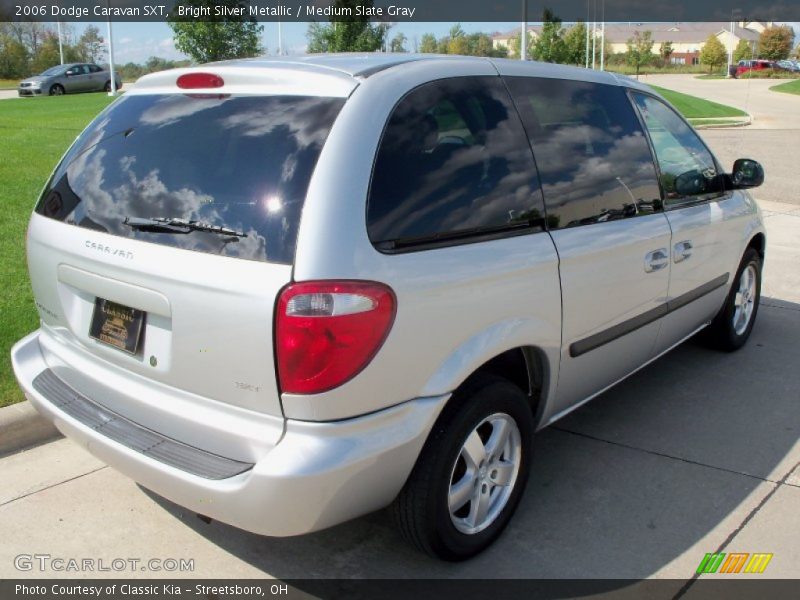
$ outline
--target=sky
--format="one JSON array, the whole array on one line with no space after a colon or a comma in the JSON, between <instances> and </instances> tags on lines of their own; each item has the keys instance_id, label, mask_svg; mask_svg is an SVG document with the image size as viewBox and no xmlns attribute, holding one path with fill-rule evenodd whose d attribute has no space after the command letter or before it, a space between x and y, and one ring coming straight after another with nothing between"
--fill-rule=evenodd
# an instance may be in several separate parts
<instances>
[{"instance_id":1,"label":"sky","mask_svg":"<svg viewBox=\"0 0 800 600\"><path fill-rule=\"evenodd\" d=\"M176 50L173 43L172 31L166 23L113 23L113 30L115 62L122 64L127 62L142 63L152 55L168 59L181 59L186 57ZM424 33L433 33L437 38L447 34L453 23L399 23L390 30L390 39L398 32L404 33L409 40L406 45L407 49L412 50L415 36L419 41ZM308 23L291 22L281 25L284 54L303 54L307 45L306 34ZM462 28L468 33L479 32L491 33L498 31L504 32L520 25L516 23L461 23ZM278 23L262 23L264 27L262 46L272 55L277 54L278 44ZM99 27L102 37L107 38L107 25L104 21L96 23L71 23L76 39L87 26L92 25Z\"/></svg>"},{"instance_id":2,"label":"sky","mask_svg":"<svg viewBox=\"0 0 800 600\"><path fill-rule=\"evenodd\" d=\"M172 31L166 23L113 23L115 62L122 64L130 62L142 63L152 56L156 56L167 59L182 59L186 57L176 50L173 43ZM419 41L424 33L433 33L437 38L446 35L454 23L397 23L388 34L390 38L400 31L408 37L406 49L413 51L415 39ZM307 23L290 22L282 25L282 37L284 54L301 54L305 52ZM462 29L468 33L481 32L505 32L519 26L519 23L491 23L461 23ZM263 46L272 55L278 54L278 23L264 23ZM89 23L83 24L71 24L76 38ZM104 22L92 23L99 28L103 37L107 35L107 24ZM791 23L795 30L797 42L800 37L800 23Z\"/></svg>"}]
</instances>

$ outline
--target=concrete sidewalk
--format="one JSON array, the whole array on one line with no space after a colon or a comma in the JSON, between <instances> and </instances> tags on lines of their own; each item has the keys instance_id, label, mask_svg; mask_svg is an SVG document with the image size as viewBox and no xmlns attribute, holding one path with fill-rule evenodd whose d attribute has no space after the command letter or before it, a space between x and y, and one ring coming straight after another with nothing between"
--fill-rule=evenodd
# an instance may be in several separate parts
<instances>
[{"instance_id":1,"label":"concrete sidewalk","mask_svg":"<svg viewBox=\"0 0 800 600\"><path fill-rule=\"evenodd\" d=\"M536 437L536 458L527 492L508 530L493 548L470 562L453 565L431 560L405 547L382 512L313 535L287 539L262 538L218 523L207 524L99 463L74 443L64 439L0 460L3 487L0 491L0 578L75 576L80 574L14 570L14 556L45 552L53 557L102 559L108 564L115 558L194 558L195 571L187 574L139 571L93 573L89 576L142 577L185 576L214 578L237 577L408 577L627 578L675 578L676 591L691 579L705 552L766 552L775 554L762 578L800 578L800 368L800 207L764 202L769 238L762 305L750 343L737 354L718 354L690 341Z\"/></svg>"}]
</instances>

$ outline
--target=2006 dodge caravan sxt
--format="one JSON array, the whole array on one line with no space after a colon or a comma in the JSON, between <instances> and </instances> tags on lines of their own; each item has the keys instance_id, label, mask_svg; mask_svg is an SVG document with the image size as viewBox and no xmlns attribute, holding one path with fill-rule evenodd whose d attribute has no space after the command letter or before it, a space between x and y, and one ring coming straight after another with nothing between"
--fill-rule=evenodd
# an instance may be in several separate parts
<instances>
[{"instance_id":1,"label":"2006 dodge caravan sxt","mask_svg":"<svg viewBox=\"0 0 800 600\"><path fill-rule=\"evenodd\" d=\"M728 174L681 115L648 87L611 74L544 64L474 58L382 55L240 60L149 75L97 117L73 144L50 178L32 215L27 237L29 270L42 327L13 347L13 368L27 396L63 433L141 484L193 511L263 535L288 536L318 530L390 505L403 534L422 550L452 561L474 555L498 537L518 504L530 469L532 435L702 329L718 347L732 351L746 342L757 315L765 240L762 218L746 188L761 184L764 174L758 162L740 158Z\"/></svg>"}]
</instances>

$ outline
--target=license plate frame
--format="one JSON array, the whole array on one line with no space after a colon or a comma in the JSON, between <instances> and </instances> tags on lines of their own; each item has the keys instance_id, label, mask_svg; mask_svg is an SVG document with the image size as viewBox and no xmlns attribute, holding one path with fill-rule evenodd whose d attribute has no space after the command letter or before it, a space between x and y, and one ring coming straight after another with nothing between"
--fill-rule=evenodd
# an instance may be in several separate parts
<instances>
[{"instance_id":1,"label":"license plate frame","mask_svg":"<svg viewBox=\"0 0 800 600\"><path fill-rule=\"evenodd\" d=\"M136 355L139 350L147 312L102 298L97 296L89 329L89 336L106 346L113 348L131 355Z\"/></svg>"}]
</instances>

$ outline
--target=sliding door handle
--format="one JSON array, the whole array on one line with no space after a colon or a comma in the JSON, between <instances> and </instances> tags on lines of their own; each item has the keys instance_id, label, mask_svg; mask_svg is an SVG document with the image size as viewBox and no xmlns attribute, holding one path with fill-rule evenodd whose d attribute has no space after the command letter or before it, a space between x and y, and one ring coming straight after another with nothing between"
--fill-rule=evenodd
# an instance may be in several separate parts
<instances>
[{"instance_id":1,"label":"sliding door handle","mask_svg":"<svg viewBox=\"0 0 800 600\"><path fill-rule=\"evenodd\" d=\"M690 240L685 240L675 244L673 250L673 260L675 263L679 263L691 257L693 250L693 246Z\"/></svg>"},{"instance_id":2,"label":"sliding door handle","mask_svg":"<svg viewBox=\"0 0 800 600\"><path fill-rule=\"evenodd\" d=\"M669 255L666 248L661 248L650 252L645 256L644 267L646 273L658 271L668 266L669 262Z\"/></svg>"}]
</instances>

